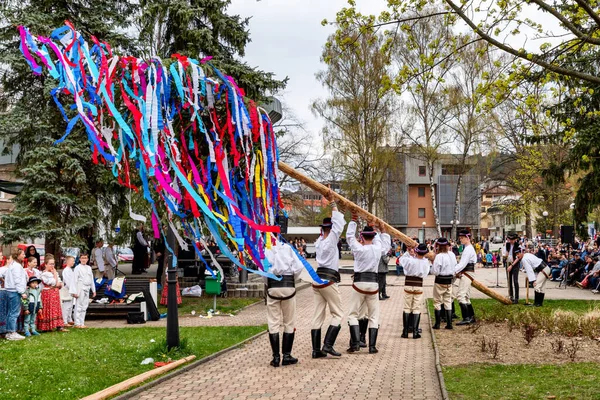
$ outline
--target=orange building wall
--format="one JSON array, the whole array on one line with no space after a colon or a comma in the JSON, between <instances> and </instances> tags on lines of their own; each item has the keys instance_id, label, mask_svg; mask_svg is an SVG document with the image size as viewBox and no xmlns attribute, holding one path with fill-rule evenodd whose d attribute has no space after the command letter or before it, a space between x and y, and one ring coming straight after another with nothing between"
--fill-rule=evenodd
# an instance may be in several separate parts
<instances>
[{"instance_id":1,"label":"orange building wall","mask_svg":"<svg viewBox=\"0 0 600 400\"><path fill-rule=\"evenodd\" d=\"M422 228L422 221L426 221L426 227L435 227L435 221L432 208L431 191L429 185L409 185L408 192L408 227ZM425 214L426 218L418 218L418 208L425 208ZM425 187L425 197L418 197L418 187Z\"/></svg>"}]
</instances>

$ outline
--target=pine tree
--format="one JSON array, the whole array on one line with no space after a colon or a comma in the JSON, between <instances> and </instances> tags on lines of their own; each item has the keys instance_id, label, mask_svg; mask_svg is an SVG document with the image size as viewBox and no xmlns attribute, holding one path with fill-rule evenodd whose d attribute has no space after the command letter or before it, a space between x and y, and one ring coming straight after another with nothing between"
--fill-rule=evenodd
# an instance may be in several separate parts
<instances>
[{"instance_id":1,"label":"pine tree","mask_svg":"<svg viewBox=\"0 0 600 400\"><path fill-rule=\"evenodd\" d=\"M132 4L127 0L95 0L92 8L79 1L67 0L8 0L0 9L0 59L2 63L0 81L0 138L8 149L14 144L20 145L20 151L16 163L16 176L25 182L23 191L14 199L15 209L12 214L3 218L0 228L5 243L37 237L46 237L46 252L59 253L61 245L85 245L84 238L93 233L95 224L101 213L98 204L109 199L122 198L124 192L112 178L110 170L102 165L96 165L92 162L88 140L80 123L61 145L54 145L55 141L65 134L66 124L50 94L50 90L56 83L45 73L40 77L34 76L20 52L17 25L26 25L34 33L46 36L69 19L84 35L92 35L111 44L114 49L130 48L131 41L124 33L131 22L127 19L133 11ZM69 99L65 98L63 104L70 104Z\"/></svg>"},{"instance_id":2,"label":"pine tree","mask_svg":"<svg viewBox=\"0 0 600 400\"><path fill-rule=\"evenodd\" d=\"M140 0L140 7L143 11L139 20L140 36L140 46L147 56L158 56L164 59L170 58L172 54L178 53L193 58L212 56L211 62L224 73L233 77L238 85L245 90L246 95L254 99L264 99L265 95L272 94L286 86L287 78L282 81L276 80L273 74L253 68L239 59L244 56L245 47L250 41L248 26L249 18L244 19L237 15L228 15L226 12L231 0Z\"/></svg>"}]
</instances>

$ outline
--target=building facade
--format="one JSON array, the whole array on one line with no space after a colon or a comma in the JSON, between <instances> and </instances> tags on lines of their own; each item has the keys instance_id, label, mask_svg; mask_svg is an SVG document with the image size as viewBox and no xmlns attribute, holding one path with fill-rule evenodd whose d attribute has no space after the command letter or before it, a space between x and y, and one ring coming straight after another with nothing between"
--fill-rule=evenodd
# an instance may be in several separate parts
<instances>
[{"instance_id":1,"label":"building facade","mask_svg":"<svg viewBox=\"0 0 600 400\"><path fill-rule=\"evenodd\" d=\"M409 154L397 153L398 162L395 167L389 170L385 185L387 201L385 207L386 221L402 232L412 237L417 237L420 241L438 237L434 216L429 176L425 162ZM443 237L450 238L454 216L454 208L456 196L456 190L459 178L458 171L458 158L452 155L442 155L434 165L433 177L438 214ZM462 177L462 187L459 197L458 229L468 228L476 235L479 235L479 225L480 199L479 178L477 174L469 170Z\"/></svg>"}]
</instances>

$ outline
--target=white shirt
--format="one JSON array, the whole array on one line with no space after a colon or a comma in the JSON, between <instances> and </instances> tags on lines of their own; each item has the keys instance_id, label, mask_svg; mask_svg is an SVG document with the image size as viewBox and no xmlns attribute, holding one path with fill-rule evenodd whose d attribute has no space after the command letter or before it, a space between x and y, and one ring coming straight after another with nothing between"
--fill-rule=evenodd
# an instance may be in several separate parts
<instances>
[{"instance_id":1,"label":"white shirt","mask_svg":"<svg viewBox=\"0 0 600 400\"><path fill-rule=\"evenodd\" d=\"M22 294L26 292L27 286L27 275L23 267L20 263L14 261L3 271L2 276L4 279L4 287L6 291L15 292Z\"/></svg>"},{"instance_id":2,"label":"white shirt","mask_svg":"<svg viewBox=\"0 0 600 400\"><path fill-rule=\"evenodd\" d=\"M278 276L287 275L294 275L295 278L298 278L304 266L298 258L289 244L280 242L278 239L271 249L265 249L265 255L271 266L268 271L273 274Z\"/></svg>"},{"instance_id":3,"label":"white shirt","mask_svg":"<svg viewBox=\"0 0 600 400\"><path fill-rule=\"evenodd\" d=\"M149 247L147 242L143 236L142 232L140 231L138 231L136 235L138 242L143 246Z\"/></svg>"},{"instance_id":4,"label":"white shirt","mask_svg":"<svg viewBox=\"0 0 600 400\"><path fill-rule=\"evenodd\" d=\"M510 244L510 245L508 253L506 249L506 244L502 247L503 251L502 250L502 255L507 258L507 261L509 264L513 262L514 261L513 254L514 248L516 244L518 243Z\"/></svg>"},{"instance_id":5,"label":"white shirt","mask_svg":"<svg viewBox=\"0 0 600 400\"><path fill-rule=\"evenodd\" d=\"M47 287L51 287L55 286L60 282L60 278L58 278L58 281L56 280L53 272L45 271L41 273L42 287L42 288Z\"/></svg>"},{"instance_id":6,"label":"white shirt","mask_svg":"<svg viewBox=\"0 0 600 400\"><path fill-rule=\"evenodd\" d=\"M457 263L456 257L453 252L450 251L446 253L440 253L436 255L433 263L432 272L435 275L439 275L443 276L454 275L455 270Z\"/></svg>"},{"instance_id":7,"label":"white shirt","mask_svg":"<svg viewBox=\"0 0 600 400\"><path fill-rule=\"evenodd\" d=\"M430 270L431 264L428 259L424 258L419 258L411 256L407 251L402 257L401 265L403 266L404 274L406 276L410 276L419 277L425 279L428 275Z\"/></svg>"},{"instance_id":8,"label":"white shirt","mask_svg":"<svg viewBox=\"0 0 600 400\"><path fill-rule=\"evenodd\" d=\"M382 255L388 252L391 246L390 235L385 233L380 234L376 234L371 244L367 245L360 244L355 237L357 225L355 221L351 221L348 225L346 239L353 253L354 259L354 272L360 273L367 272L378 272L378 266L381 255Z\"/></svg>"},{"instance_id":9,"label":"white shirt","mask_svg":"<svg viewBox=\"0 0 600 400\"><path fill-rule=\"evenodd\" d=\"M332 221L332 226L331 230L326 238L322 236L318 238L315 244L316 252L316 260L319 267L324 267L336 270L338 270L338 250L337 245L341 234L345 225L344 215L337 211L333 211L331 219Z\"/></svg>"},{"instance_id":10,"label":"white shirt","mask_svg":"<svg viewBox=\"0 0 600 400\"><path fill-rule=\"evenodd\" d=\"M95 295L95 291L94 276L91 267L88 265L80 264L75 267L74 273L75 275L76 286L74 294L78 294L80 290L85 290L89 291L91 288Z\"/></svg>"},{"instance_id":11,"label":"white shirt","mask_svg":"<svg viewBox=\"0 0 600 400\"><path fill-rule=\"evenodd\" d=\"M62 272L62 278L64 285L68 290L70 294L77 294L75 293L76 287L76 279L74 271L72 267L68 268L65 268Z\"/></svg>"},{"instance_id":12,"label":"white shirt","mask_svg":"<svg viewBox=\"0 0 600 400\"><path fill-rule=\"evenodd\" d=\"M530 253L525 253L521 260L521 266L525 271L527 275L529 282L534 282L537 278L534 271L540 264L543 260Z\"/></svg>"},{"instance_id":13,"label":"white shirt","mask_svg":"<svg viewBox=\"0 0 600 400\"><path fill-rule=\"evenodd\" d=\"M105 268L103 254L103 250L102 248L96 247L94 250L94 260L99 271L104 272Z\"/></svg>"},{"instance_id":14,"label":"white shirt","mask_svg":"<svg viewBox=\"0 0 600 400\"><path fill-rule=\"evenodd\" d=\"M117 260L116 260L114 251L112 247L108 246L105 250L105 255L107 263L110 267L115 268L117 265Z\"/></svg>"},{"instance_id":15,"label":"white shirt","mask_svg":"<svg viewBox=\"0 0 600 400\"><path fill-rule=\"evenodd\" d=\"M460 262L456 265L455 273L458 273L465 269L466 265L471 263L475 264L477 261L477 257L473 246L470 244L466 245L461 255Z\"/></svg>"}]
</instances>

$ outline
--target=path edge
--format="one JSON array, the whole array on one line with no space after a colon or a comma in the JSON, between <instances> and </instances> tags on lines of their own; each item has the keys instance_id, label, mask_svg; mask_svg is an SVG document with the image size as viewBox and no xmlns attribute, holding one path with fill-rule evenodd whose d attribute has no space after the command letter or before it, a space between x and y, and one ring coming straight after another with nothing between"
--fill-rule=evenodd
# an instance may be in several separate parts
<instances>
[{"instance_id":1,"label":"path edge","mask_svg":"<svg viewBox=\"0 0 600 400\"><path fill-rule=\"evenodd\" d=\"M166 374L158 378L143 384L136 388L114 397L111 398L114 400L124 400L132 398L134 396L146 391L151 388L199 366L220 356L238 348L266 334L269 330L265 330L227 348L207 356Z\"/></svg>"},{"instance_id":2,"label":"path edge","mask_svg":"<svg viewBox=\"0 0 600 400\"><path fill-rule=\"evenodd\" d=\"M434 352L435 356L435 366L437 374L441 392L443 400L450 400L446 387L440 362L439 351L435 334L431 321L431 317L428 305L426 308L428 316L429 325L429 329L431 334L433 345Z\"/></svg>"}]
</instances>

